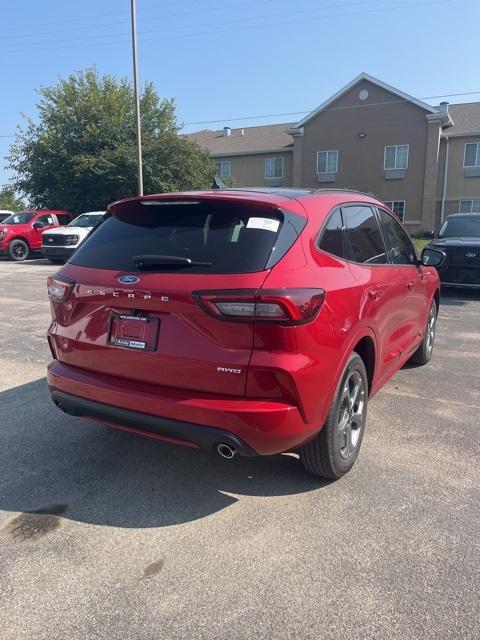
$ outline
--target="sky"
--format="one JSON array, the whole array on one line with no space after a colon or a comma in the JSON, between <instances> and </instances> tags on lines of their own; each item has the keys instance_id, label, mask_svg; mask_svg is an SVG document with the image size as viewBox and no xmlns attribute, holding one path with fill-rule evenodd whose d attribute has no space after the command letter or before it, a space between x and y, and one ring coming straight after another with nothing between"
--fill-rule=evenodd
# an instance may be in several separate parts
<instances>
[{"instance_id":1,"label":"sky","mask_svg":"<svg viewBox=\"0 0 480 640\"><path fill-rule=\"evenodd\" d=\"M363 71L417 98L438 97L425 101L436 105L448 94L460 93L469 95L444 98L452 103L480 101L479 35L480 0L282 0L137 0L139 64L140 82L153 81L160 96L176 99L177 115L186 132L202 129L296 121ZM26 117L36 118L37 87L54 84L58 78L93 65L101 72L121 77L132 77L130 37L130 0L83 0L79 2L60 0L17 0L3 3L0 12L0 76L3 89L0 104L0 188L12 175L3 167L16 127ZM246 117L292 113L299 114L241 120Z\"/></svg>"}]
</instances>

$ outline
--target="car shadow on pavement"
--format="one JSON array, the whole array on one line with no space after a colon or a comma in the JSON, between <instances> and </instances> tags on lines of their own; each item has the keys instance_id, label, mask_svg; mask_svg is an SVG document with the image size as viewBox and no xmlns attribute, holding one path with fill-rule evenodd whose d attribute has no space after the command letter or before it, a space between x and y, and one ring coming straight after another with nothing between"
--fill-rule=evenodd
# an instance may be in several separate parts
<instances>
[{"instance_id":1,"label":"car shadow on pavement","mask_svg":"<svg viewBox=\"0 0 480 640\"><path fill-rule=\"evenodd\" d=\"M480 290L472 289L443 288L442 288L441 294L440 305L451 306L465 306L470 301L480 301Z\"/></svg>"},{"instance_id":2,"label":"car shadow on pavement","mask_svg":"<svg viewBox=\"0 0 480 640\"><path fill-rule=\"evenodd\" d=\"M50 263L47 259L40 256L35 256L31 258L27 258L26 260L22 261L14 262L16 261L11 261L8 257L2 256L0 258L0 262L4 262L19 266L57 266Z\"/></svg>"},{"instance_id":3,"label":"car shadow on pavement","mask_svg":"<svg viewBox=\"0 0 480 640\"><path fill-rule=\"evenodd\" d=\"M0 393L0 413L2 420L0 431L0 510L12 512L51 514L82 522L119 527L161 527L193 521L215 513L235 503L239 496L285 496L317 490L329 484L305 473L297 457L286 455L257 458L236 458L232 461L225 461L213 454L140 437L62 414L50 400L45 378Z\"/></svg>"}]
</instances>

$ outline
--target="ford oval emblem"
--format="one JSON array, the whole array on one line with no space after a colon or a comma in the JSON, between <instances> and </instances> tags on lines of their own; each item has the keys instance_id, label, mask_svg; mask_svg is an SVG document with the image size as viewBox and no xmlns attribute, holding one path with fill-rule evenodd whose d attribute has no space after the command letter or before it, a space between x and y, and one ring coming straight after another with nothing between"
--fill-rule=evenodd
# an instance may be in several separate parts
<instances>
[{"instance_id":1,"label":"ford oval emblem","mask_svg":"<svg viewBox=\"0 0 480 640\"><path fill-rule=\"evenodd\" d=\"M139 282L140 280L141 279L136 276L132 275L123 275L118 278L118 281L123 284L134 284Z\"/></svg>"},{"instance_id":2,"label":"ford oval emblem","mask_svg":"<svg viewBox=\"0 0 480 640\"><path fill-rule=\"evenodd\" d=\"M473 252L469 252L465 254L466 257L470 258L474 258L478 255L477 254Z\"/></svg>"}]
</instances>

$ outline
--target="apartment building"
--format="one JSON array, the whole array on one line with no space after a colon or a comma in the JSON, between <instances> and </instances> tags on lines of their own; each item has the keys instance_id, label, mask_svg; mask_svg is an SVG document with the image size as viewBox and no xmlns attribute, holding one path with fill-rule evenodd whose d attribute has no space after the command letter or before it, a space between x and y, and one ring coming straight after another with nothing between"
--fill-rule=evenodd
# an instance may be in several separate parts
<instances>
[{"instance_id":1,"label":"apartment building","mask_svg":"<svg viewBox=\"0 0 480 640\"><path fill-rule=\"evenodd\" d=\"M426 229L438 229L444 217L453 212L480 212L480 102L475 103L432 106L366 74L362 73L299 122L233 129L226 127L218 131L205 130L186 135L208 150L216 165L218 177L231 177L237 186L343 187L356 189L374 194L388 203L412 233Z\"/></svg>"}]
</instances>

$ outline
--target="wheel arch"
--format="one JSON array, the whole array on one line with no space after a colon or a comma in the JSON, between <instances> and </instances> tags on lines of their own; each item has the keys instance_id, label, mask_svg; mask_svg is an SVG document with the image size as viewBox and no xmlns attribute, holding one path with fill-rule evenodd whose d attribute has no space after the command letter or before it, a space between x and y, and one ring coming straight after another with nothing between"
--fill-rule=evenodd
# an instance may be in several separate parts
<instances>
[{"instance_id":1,"label":"wheel arch","mask_svg":"<svg viewBox=\"0 0 480 640\"><path fill-rule=\"evenodd\" d=\"M27 238L23 236L19 235L9 239L8 243L10 246L10 243L17 240L21 240L25 242L29 248L30 250L30 244Z\"/></svg>"},{"instance_id":2,"label":"wheel arch","mask_svg":"<svg viewBox=\"0 0 480 640\"><path fill-rule=\"evenodd\" d=\"M436 304L436 311L438 317L439 308L440 304L440 290L437 288L434 294L433 298Z\"/></svg>"},{"instance_id":3,"label":"wheel arch","mask_svg":"<svg viewBox=\"0 0 480 640\"><path fill-rule=\"evenodd\" d=\"M356 352L361 358L364 364L367 374L369 395L371 393L375 371L376 359L376 350L373 338L369 336L364 336L353 346L352 351Z\"/></svg>"}]
</instances>

